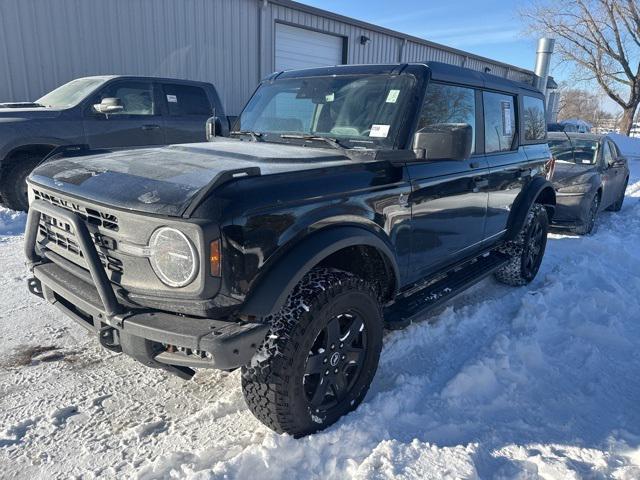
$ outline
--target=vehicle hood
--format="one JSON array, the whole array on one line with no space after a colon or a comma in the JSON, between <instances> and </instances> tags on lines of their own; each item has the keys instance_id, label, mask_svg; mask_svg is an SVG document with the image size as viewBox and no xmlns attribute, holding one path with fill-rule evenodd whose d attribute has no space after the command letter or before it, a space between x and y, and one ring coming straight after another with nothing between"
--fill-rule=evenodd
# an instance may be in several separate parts
<instances>
[{"instance_id":1,"label":"vehicle hood","mask_svg":"<svg viewBox=\"0 0 640 480\"><path fill-rule=\"evenodd\" d=\"M558 162L555 165L555 169L553 175L552 182L560 186L564 186L576 184L581 184L588 183L590 178L594 175L598 173L597 166L593 165Z\"/></svg>"},{"instance_id":2,"label":"vehicle hood","mask_svg":"<svg viewBox=\"0 0 640 480\"><path fill-rule=\"evenodd\" d=\"M62 110L59 109L45 108L40 107L36 108L3 108L0 104L0 122L15 121L21 121L31 119L41 119L56 118L61 114Z\"/></svg>"},{"instance_id":3,"label":"vehicle hood","mask_svg":"<svg viewBox=\"0 0 640 480\"><path fill-rule=\"evenodd\" d=\"M267 175L334 166L352 162L337 150L225 139L221 139L213 142L131 150L123 150L51 160L33 171L30 177L30 182L80 198L118 208L171 216L181 216L194 197L222 172L258 166L261 175Z\"/></svg>"}]
</instances>

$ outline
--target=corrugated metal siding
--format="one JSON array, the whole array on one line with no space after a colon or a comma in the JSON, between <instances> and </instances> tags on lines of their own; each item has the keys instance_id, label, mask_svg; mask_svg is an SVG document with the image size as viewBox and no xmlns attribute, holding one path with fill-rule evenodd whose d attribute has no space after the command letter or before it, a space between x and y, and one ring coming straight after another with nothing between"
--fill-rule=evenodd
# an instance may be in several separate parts
<instances>
[{"instance_id":1,"label":"corrugated metal siding","mask_svg":"<svg viewBox=\"0 0 640 480\"><path fill-rule=\"evenodd\" d=\"M346 37L348 63L392 63L402 61L439 61L481 70L488 66L492 73L523 81L531 81L531 73L501 65L466 57L464 53L382 32L327 15L311 13L300 7L251 0L0 0L0 101L19 101L34 100L57 86L77 77L102 74L123 74L165 76L213 82L218 87L228 113L237 115L261 78L274 70L275 22L283 22ZM364 45L359 42L363 35L371 40Z\"/></svg>"},{"instance_id":2,"label":"corrugated metal siding","mask_svg":"<svg viewBox=\"0 0 640 480\"><path fill-rule=\"evenodd\" d=\"M33 100L63 83L77 77L101 74L123 74L177 77L212 82L219 88L228 111L238 113L260 79L258 42L259 10L255 1L218 0L1 0L0 5L0 101L18 101Z\"/></svg>"}]
</instances>

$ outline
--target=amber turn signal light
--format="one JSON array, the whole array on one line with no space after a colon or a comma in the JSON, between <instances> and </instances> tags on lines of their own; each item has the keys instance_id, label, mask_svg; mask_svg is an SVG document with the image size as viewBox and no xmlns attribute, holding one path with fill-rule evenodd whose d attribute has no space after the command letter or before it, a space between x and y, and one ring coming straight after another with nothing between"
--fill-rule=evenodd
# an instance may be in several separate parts
<instances>
[{"instance_id":1,"label":"amber turn signal light","mask_svg":"<svg viewBox=\"0 0 640 480\"><path fill-rule=\"evenodd\" d=\"M220 239L210 242L210 253L209 257L210 263L210 274L213 276L220 276L221 272L221 262L220 243Z\"/></svg>"}]
</instances>

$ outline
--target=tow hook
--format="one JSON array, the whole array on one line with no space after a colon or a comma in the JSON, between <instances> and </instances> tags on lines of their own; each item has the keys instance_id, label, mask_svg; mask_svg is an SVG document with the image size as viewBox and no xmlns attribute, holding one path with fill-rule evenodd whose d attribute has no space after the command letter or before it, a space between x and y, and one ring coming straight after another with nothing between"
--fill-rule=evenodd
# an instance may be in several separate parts
<instances>
[{"instance_id":1,"label":"tow hook","mask_svg":"<svg viewBox=\"0 0 640 480\"><path fill-rule=\"evenodd\" d=\"M27 279L28 288L30 292L31 293L41 298L44 298L42 286L40 280L34 277Z\"/></svg>"}]
</instances>

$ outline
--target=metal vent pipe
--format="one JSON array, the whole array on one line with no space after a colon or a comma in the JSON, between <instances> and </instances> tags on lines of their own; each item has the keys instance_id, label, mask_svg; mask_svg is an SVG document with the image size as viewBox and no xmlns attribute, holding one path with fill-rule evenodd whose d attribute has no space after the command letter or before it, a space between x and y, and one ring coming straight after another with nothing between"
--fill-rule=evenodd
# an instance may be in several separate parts
<instances>
[{"instance_id":1,"label":"metal vent pipe","mask_svg":"<svg viewBox=\"0 0 640 480\"><path fill-rule=\"evenodd\" d=\"M535 68L534 72L536 76L534 86L546 95L546 88L551 58L554 50L555 39L549 38L540 38L538 41Z\"/></svg>"}]
</instances>

